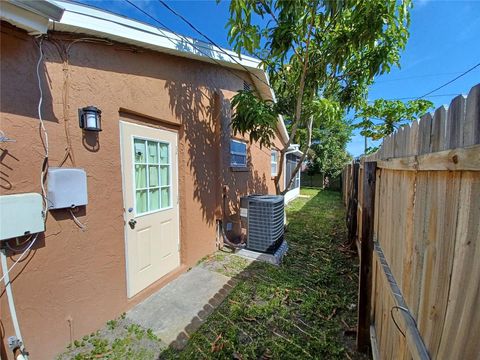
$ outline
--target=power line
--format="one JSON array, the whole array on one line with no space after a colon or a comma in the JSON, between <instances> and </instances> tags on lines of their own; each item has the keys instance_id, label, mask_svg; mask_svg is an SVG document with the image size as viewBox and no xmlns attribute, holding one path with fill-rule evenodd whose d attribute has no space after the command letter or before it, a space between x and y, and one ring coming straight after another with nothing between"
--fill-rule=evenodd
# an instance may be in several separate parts
<instances>
[{"instance_id":1,"label":"power line","mask_svg":"<svg viewBox=\"0 0 480 360\"><path fill-rule=\"evenodd\" d=\"M422 96L421 96L416 99L420 99L426 97L435 92L454 82L455 81L464 76L468 73L472 71L476 68L480 66L480 62L478 63L458 76L451 80L438 87L433 90L428 92Z\"/></svg>"},{"instance_id":2,"label":"power line","mask_svg":"<svg viewBox=\"0 0 480 360\"><path fill-rule=\"evenodd\" d=\"M423 78L440 76L451 75L459 74L462 72L458 71L456 72L442 73L432 74L428 74L418 75L406 77L390 79L382 80L384 81L375 81L375 84L378 84L390 82L401 81L405 80Z\"/></svg>"},{"instance_id":3,"label":"power line","mask_svg":"<svg viewBox=\"0 0 480 360\"><path fill-rule=\"evenodd\" d=\"M182 35L175 32L157 19L129 0L124 0L129 4L134 7L141 12L146 16L151 19L158 24L163 28L181 38L199 52L205 56L210 59L218 65L223 67L226 70L244 82L244 79L233 71L226 67L214 58L210 56L199 48L192 42L186 37ZM178 44L169 37L164 35L173 45L177 46ZM161 28L158 29L161 30Z\"/></svg>"},{"instance_id":4,"label":"power line","mask_svg":"<svg viewBox=\"0 0 480 360\"><path fill-rule=\"evenodd\" d=\"M455 96L460 95L457 93L451 93L447 94L442 94L426 96L418 97L402 97L398 98L384 99L385 100L393 100L391 101L398 100L404 100L419 99L425 97L431 98L436 97L440 97ZM376 100L368 100L368 102L373 102Z\"/></svg>"},{"instance_id":5,"label":"power line","mask_svg":"<svg viewBox=\"0 0 480 360\"><path fill-rule=\"evenodd\" d=\"M177 11L170 7L166 2L162 0L158 0L160 4L161 4L168 10L184 22L192 29L204 38L211 44L219 49L223 53L233 60L233 61L239 65L246 71L253 76L266 85L271 88L270 84L269 84L255 74L253 73L233 56L227 52L214 41L207 35L201 31L194 25L185 17Z\"/></svg>"}]
</instances>

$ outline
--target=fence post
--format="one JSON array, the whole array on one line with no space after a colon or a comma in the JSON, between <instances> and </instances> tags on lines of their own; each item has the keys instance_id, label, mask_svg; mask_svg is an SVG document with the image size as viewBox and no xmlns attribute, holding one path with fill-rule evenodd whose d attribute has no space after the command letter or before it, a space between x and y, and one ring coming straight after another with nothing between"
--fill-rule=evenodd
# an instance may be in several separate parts
<instances>
[{"instance_id":1,"label":"fence post","mask_svg":"<svg viewBox=\"0 0 480 360\"><path fill-rule=\"evenodd\" d=\"M364 352L368 350L370 343L370 335L369 330L371 321L370 316L372 284L372 259L374 247L373 239L374 231L374 215L375 193L376 174L377 162L365 162L363 166L363 194L361 203L362 205L362 232L360 235L360 259L359 282L358 311L357 340L357 347L359 351Z\"/></svg>"},{"instance_id":2,"label":"fence post","mask_svg":"<svg viewBox=\"0 0 480 360\"><path fill-rule=\"evenodd\" d=\"M360 163L355 161L352 167L352 174L351 176L352 186L348 200L347 222L348 236L348 243L352 249L355 249L355 244L357 228L357 218L358 196L358 179Z\"/></svg>"}]
</instances>

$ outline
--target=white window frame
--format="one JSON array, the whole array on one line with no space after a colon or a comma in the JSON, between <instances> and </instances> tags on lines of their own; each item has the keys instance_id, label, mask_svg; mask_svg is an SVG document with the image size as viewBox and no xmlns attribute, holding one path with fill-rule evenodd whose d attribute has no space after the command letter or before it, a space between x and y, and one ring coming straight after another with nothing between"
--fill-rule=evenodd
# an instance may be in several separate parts
<instances>
[{"instance_id":1,"label":"white window frame","mask_svg":"<svg viewBox=\"0 0 480 360\"><path fill-rule=\"evenodd\" d=\"M133 180L134 208L135 217L139 217L171 209L173 208L172 195L172 158L171 143L167 141L161 141L157 139L133 135L131 138L132 144L132 170ZM168 188L170 205L167 207L162 207L161 200L160 197L160 208L155 210L149 210L145 212L137 212L136 190L147 192L147 208L150 209L150 197L149 190L151 190L149 183L149 173L148 166L150 165L159 166L158 178L159 186L154 188L158 189L161 197L161 190L164 188ZM168 163L164 164L159 163L157 164L150 164L148 157L148 141L157 143L157 149L160 162L160 144L168 145ZM146 166L146 188L136 188L135 169L135 165L141 165ZM135 157L135 140L145 141L145 163L136 162ZM161 184L161 166L168 166L169 172L169 185L163 186Z\"/></svg>"},{"instance_id":2,"label":"white window frame","mask_svg":"<svg viewBox=\"0 0 480 360\"><path fill-rule=\"evenodd\" d=\"M271 169L273 164L275 167L275 172L271 171L271 176L277 176L278 172L278 158L279 152L278 150L274 148L275 149L271 149ZM275 161L273 161L272 156L274 153L275 155Z\"/></svg>"},{"instance_id":3,"label":"white window frame","mask_svg":"<svg viewBox=\"0 0 480 360\"><path fill-rule=\"evenodd\" d=\"M246 168L247 166L248 157L247 152L247 143L244 141L242 141L231 138L230 141L230 166L236 168ZM245 152L243 152L233 151L232 146L232 142L242 144L245 148ZM232 161L233 157L232 155L244 156L246 161L242 164L234 163Z\"/></svg>"}]
</instances>

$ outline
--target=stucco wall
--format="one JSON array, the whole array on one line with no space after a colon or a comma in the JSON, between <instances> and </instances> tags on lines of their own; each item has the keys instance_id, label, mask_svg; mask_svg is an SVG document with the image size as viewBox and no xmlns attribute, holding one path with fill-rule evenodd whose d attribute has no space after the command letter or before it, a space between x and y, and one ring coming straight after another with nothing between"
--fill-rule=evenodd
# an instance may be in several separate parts
<instances>
[{"instance_id":1,"label":"stucco wall","mask_svg":"<svg viewBox=\"0 0 480 360\"><path fill-rule=\"evenodd\" d=\"M88 174L89 204L77 213L78 218L87 225L87 231L80 231L66 211L50 212L46 225L47 229L28 256L10 273L20 323L27 348L35 359L50 359L72 341L99 328L108 320L118 316L215 249L215 221L221 210L222 185L228 185L227 200L229 211L235 216L238 195L250 192L274 193L274 185L270 175L270 150L252 144L248 145L250 167L248 172L232 172L229 167L229 100L243 85L242 79L249 81L248 74L237 71L239 78L223 68L214 65L133 48L119 44L75 42L73 35L53 34L43 44L45 60L41 73L44 93L43 113L50 142L50 166L60 166L65 156L69 137L73 156L66 159L62 166L84 168ZM120 160L119 119L177 130L179 134L179 180L182 268L131 299L126 297L126 278L122 187ZM0 129L17 142L0 144L0 194L40 192L39 174L43 157L43 148L40 140L37 107L39 96L35 70L38 57L38 47L31 36L2 23L1 44L1 68ZM84 135L78 126L77 108L93 104L102 110L103 130L98 136ZM13 331L5 293L1 293L0 308L4 342ZM70 63L64 62L67 47ZM5 344L1 356L6 359Z\"/></svg>"}]
</instances>

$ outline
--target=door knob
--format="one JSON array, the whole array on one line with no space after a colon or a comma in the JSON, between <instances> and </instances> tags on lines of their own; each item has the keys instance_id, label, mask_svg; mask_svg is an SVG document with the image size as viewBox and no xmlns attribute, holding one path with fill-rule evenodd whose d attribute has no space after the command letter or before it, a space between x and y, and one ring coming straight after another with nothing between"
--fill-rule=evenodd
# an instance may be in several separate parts
<instances>
[{"instance_id":1,"label":"door knob","mask_svg":"<svg viewBox=\"0 0 480 360\"><path fill-rule=\"evenodd\" d=\"M131 219L128 223L132 230L133 229L134 229L137 222L135 219Z\"/></svg>"}]
</instances>

